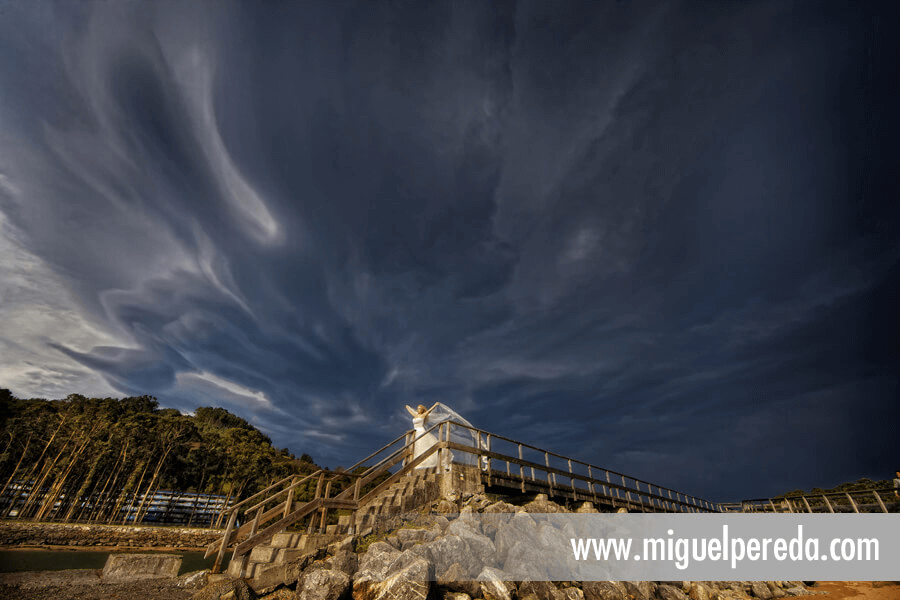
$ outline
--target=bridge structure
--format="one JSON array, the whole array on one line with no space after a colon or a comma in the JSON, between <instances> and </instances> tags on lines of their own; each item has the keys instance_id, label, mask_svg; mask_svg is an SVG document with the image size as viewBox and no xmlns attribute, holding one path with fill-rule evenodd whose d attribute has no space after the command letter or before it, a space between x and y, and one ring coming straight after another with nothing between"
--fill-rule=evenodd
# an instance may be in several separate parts
<instances>
[{"instance_id":1,"label":"bridge structure","mask_svg":"<svg viewBox=\"0 0 900 600\"><path fill-rule=\"evenodd\" d=\"M456 422L444 421L429 428L425 433L434 435L435 443L415 456L417 434L412 429L345 470L320 470L305 476L293 475L224 510L219 520L226 522L223 536L208 546L206 556L217 555L212 572L219 572L228 548L233 548L228 569L229 576L251 578L251 582L285 579L284 567L293 559L351 535L364 536L376 531L380 523L389 522L390 517L413 511L441 498L461 498L467 494L492 493L511 498L545 494L548 498L578 504L580 512L655 512L680 513L771 512L899 512L900 502L885 490L878 490L754 500L737 503L716 503ZM299 486L307 486L315 480L313 498L301 501L294 497ZM475 444L460 444L450 427L467 430Z\"/></svg>"}]
</instances>

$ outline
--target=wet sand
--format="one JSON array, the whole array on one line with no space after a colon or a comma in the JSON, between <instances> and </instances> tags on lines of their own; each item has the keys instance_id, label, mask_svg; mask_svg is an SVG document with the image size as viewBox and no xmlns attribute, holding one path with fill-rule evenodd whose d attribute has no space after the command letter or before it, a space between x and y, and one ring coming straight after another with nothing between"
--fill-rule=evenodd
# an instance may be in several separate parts
<instances>
[{"instance_id":1,"label":"wet sand","mask_svg":"<svg viewBox=\"0 0 900 600\"><path fill-rule=\"evenodd\" d=\"M820 582L810 591L825 592L824 597L837 600L900 600L900 582L870 582Z\"/></svg>"}]
</instances>

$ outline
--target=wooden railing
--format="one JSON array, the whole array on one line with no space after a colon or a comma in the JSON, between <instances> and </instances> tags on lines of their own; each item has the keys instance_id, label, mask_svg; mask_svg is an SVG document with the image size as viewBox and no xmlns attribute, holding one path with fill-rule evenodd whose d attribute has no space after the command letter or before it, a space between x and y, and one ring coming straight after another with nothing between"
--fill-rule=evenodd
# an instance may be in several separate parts
<instances>
[{"instance_id":1,"label":"wooden railing","mask_svg":"<svg viewBox=\"0 0 900 600\"><path fill-rule=\"evenodd\" d=\"M346 470L334 471L321 469L302 478L298 475L290 476L276 483L223 511L223 517L227 516L227 522L223 536L208 546L204 557L217 553L212 572L218 572L226 550L233 542L237 542L233 551L232 560L245 556L256 546L268 541L276 534L312 515L307 528L308 533L325 530L327 516L329 509L347 509L353 511L365 505L381 492L435 453L442 453L443 449L436 445L415 459L411 458L414 438L407 432ZM294 493L297 487L313 479L317 482L313 498L299 506L295 506ZM349 486L331 497L333 486L343 479L349 480ZM366 462L385 454L376 464L356 473ZM239 514L251 520L236 528ZM437 424L428 430L429 434L441 424ZM390 471L401 464L396 473ZM375 483L372 489L366 488Z\"/></svg>"},{"instance_id":2,"label":"wooden railing","mask_svg":"<svg viewBox=\"0 0 900 600\"><path fill-rule=\"evenodd\" d=\"M437 453L437 465L449 464L447 452L471 455L468 460L458 460L455 454L452 461L474 465L485 485L519 489L523 494L527 491L544 491L550 495L643 512L869 512L871 501L884 512L888 512L887 490L870 490L777 499L748 500L741 503L715 503L552 452L463 424L446 421L434 425L425 432L436 436L436 443L419 456L413 457L415 432L410 430L347 469L338 471L319 470L304 477L290 476L225 510L222 515L228 517L224 536L208 546L206 556L218 551L213 571L217 573L226 549L235 541L233 558L240 558L288 527L311 515L307 532L324 531L329 509L359 510L406 474ZM313 479L317 482L313 499L295 507L294 491L301 485ZM451 427L469 431L474 445L462 444L451 439ZM343 490L332 496L332 490L343 479L349 483ZM250 520L235 529L239 513ZM376 459L374 466L362 469L363 465ZM860 501L867 494L868 502Z\"/></svg>"},{"instance_id":3,"label":"wooden railing","mask_svg":"<svg viewBox=\"0 0 900 600\"><path fill-rule=\"evenodd\" d=\"M502 436L457 423L451 426L471 431L476 443L474 447L448 441L450 423L444 423L439 439L449 450L475 455L488 485L517 486L523 493L528 489L542 488L550 495L562 495L575 500L591 501L595 504L606 504L638 511L667 512L720 512L719 506L709 501L555 453Z\"/></svg>"},{"instance_id":4,"label":"wooden railing","mask_svg":"<svg viewBox=\"0 0 900 600\"><path fill-rule=\"evenodd\" d=\"M897 512L900 507L900 501L892 489L869 489L815 494L794 495L772 499L761 499L747 500L727 506L728 512L809 513L848 513Z\"/></svg>"}]
</instances>

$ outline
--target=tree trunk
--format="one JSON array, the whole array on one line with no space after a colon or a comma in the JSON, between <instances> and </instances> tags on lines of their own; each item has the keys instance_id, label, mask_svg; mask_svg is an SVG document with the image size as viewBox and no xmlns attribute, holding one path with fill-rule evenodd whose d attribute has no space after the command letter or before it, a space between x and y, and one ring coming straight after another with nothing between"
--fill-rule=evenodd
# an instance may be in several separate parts
<instances>
[{"instance_id":1,"label":"tree trunk","mask_svg":"<svg viewBox=\"0 0 900 600\"><path fill-rule=\"evenodd\" d=\"M78 522L83 520L90 521L93 514L99 503L98 487L111 470L108 466L100 472L99 476L94 478L93 484L88 491L85 492L85 501L82 507L77 514L73 516L73 521ZM84 515L87 511L87 516Z\"/></svg>"},{"instance_id":2,"label":"tree trunk","mask_svg":"<svg viewBox=\"0 0 900 600\"><path fill-rule=\"evenodd\" d=\"M57 481L53 484L47 498L42 503L34 520L40 520L51 512L68 478L84 450L91 443L91 436L96 428L93 428L83 439L82 443L77 448L75 454L71 457L62 474L57 477Z\"/></svg>"},{"instance_id":3,"label":"tree trunk","mask_svg":"<svg viewBox=\"0 0 900 600\"><path fill-rule=\"evenodd\" d=\"M196 491L197 495L193 504L191 512L187 522L188 528L191 524L199 502L201 492L202 492L207 470L206 468L206 464L204 464L204 468L202 472L201 479L199 486Z\"/></svg>"},{"instance_id":4,"label":"tree trunk","mask_svg":"<svg viewBox=\"0 0 900 600\"><path fill-rule=\"evenodd\" d=\"M34 471L41 462L45 454L54 440L56 436L62 427L66 420L66 416L63 416L57 428L51 436L51 437L44 447L41 453L32 466L31 470L26 477L26 481L31 477Z\"/></svg>"},{"instance_id":5,"label":"tree trunk","mask_svg":"<svg viewBox=\"0 0 900 600\"><path fill-rule=\"evenodd\" d=\"M131 511L134 506L134 502L141 488L142 483L148 467L149 465L145 462L140 478L136 487L134 488L135 492L130 502L125 514L123 518L123 524L127 524L128 517Z\"/></svg>"},{"instance_id":6,"label":"tree trunk","mask_svg":"<svg viewBox=\"0 0 900 600\"><path fill-rule=\"evenodd\" d=\"M112 490L113 488L109 487L110 483L117 481L122 465L125 463L128 447L130 440L126 438L126 442L121 454L117 460L98 497L98 507L90 513L88 520L92 521L95 519L100 520L106 516L106 507L110 494L105 491L108 489Z\"/></svg>"},{"instance_id":7,"label":"tree trunk","mask_svg":"<svg viewBox=\"0 0 900 600\"><path fill-rule=\"evenodd\" d=\"M90 468L84 478L81 485L73 496L73 500L63 520L67 522L71 519L79 501L87 491L94 476L98 465L103 455L98 453ZM83 501L86 505L86 500Z\"/></svg>"},{"instance_id":8,"label":"tree trunk","mask_svg":"<svg viewBox=\"0 0 900 600\"><path fill-rule=\"evenodd\" d=\"M27 453L28 448L33 434L30 434L27 440L22 453L8 480L6 482L0 492L0 501L3 498L5 493L12 481L13 481L18 470ZM10 506L15 505L15 497L10 499Z\"/></svg>"},{"instance_id":9,"label":"tree trunk","mask_svg":"<svg viewBox=\"0 0 900 600\"><path fill-rule=\"evenodd\" d=\"M52 470L68 447L71 437L63 446L52 462L47 465L42 469L40 478L34 485L22 509L19 514L20 517L25 515L27 511L36 500L45 481L52 471Z\"/></svg>"},{"instance_id":10,"label":"tree trunk","mask_svg":"<svg viewBox=\"0 0 900 600\"><path fill-rule=\"evenodd\" d=\"M174 446L174 444L170 444L165 451L157 464L150 482L148 485L148 491L152 489L157 480L162 469L162 467L171 450ZM139 506L136 515L135 522L139 522L139 520L143 518L142 511L147 498L146 492Z\"/></svg>"}]
</instances>

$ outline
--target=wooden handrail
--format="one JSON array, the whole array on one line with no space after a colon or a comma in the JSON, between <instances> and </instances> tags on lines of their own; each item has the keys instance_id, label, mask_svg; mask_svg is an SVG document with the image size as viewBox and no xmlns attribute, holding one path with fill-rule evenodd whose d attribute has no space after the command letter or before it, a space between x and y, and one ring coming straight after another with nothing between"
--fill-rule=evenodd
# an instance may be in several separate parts
<instances>
[{"instance_id":1,"label":"wooden handrail","mask_svg":"<svg viewBox=\"0 0 900 600\"><path fill-rule=\"evenodd\" d=\"M544 454L547 457L552 457L568 461L592 469L597 469L619 477L627 478L635 482L636 484L641 483L648 485L654 485L647 481L639 479L611 470L588 463L577 459L573 459L526 443L520 442L504 436L487 432L455 421L444 421L444 423L451 423L455 426L469 430L477 434L485 434L490 435L492 439L497 439ZM686 498L694 498L697 500L702 500L690 495L676 490L671 490ZM476 455L477 452L472 452L473 447L469 447L467 451ZM626 486L621 489L626 489L632 491L636 491L632 488ZM567 472L560 471L561 474L568 476ZM545 466L540 466L541 470L545 470ZM668 490L670 488L659 488Z\"/></svg>"},{"instance_id":2,"label":"wooden handrail","mask_svg":"<svg viewBox=\"0 0 900 600\"><path fill-rule=\"evenodd\" d=\"M283 484L293 478L298 476L295 474L284 478L278 482L269 486L263 490L254 494L253 495L238 503L231 506L223 512L226 514L229 512L237 509L263 494ZM306 476L301 482L306 480L318 474L322 470L320 469Z\"/></svg>"},{"instance_id":3,"label":"wooden handrail","mask_svg":"<svg viewBox=\"0 0 900 600\"><path fill-rule=\"evenodd\" d=\"M794 512L795 502L802 499L808 511L813 512L808 498L825 503L830 512L836 512L829 498L848 499L854 511L860 512L853 496L873 495L885 513L887 509L878 492L891 494L893 489L858 490L745 501L738 503L714 503L617 472L551 452L454 421L444 421L427 428L426 434L437 430L437 442L416 458L411 458L412 450L418 437L411 429L346 470L334 471L320 469L297 480L298 475L289 476L223 511L230 516L225 535L208 546L207 554L218 549L217 565L225 549L234 540L249 532L250 536L235 547L234 556L238 557L308 515L321 511L309 524L312 529L318 517L320 527L324 527L327 510L333 508L357 510L437 452L443 465L445 452L454 451L475 455L477 464L482 468L487 464L489 483L492 476L491 461L506 462L507 478L520 481L521 489L525 491L525 468L530 470L532 482L548 485L550 489L569 490L576 499L579 492L596 500L603 496L637 509L732 512L738 510L745 512L761 509L767 511L778 511L774 501L792 503L787 509ZM294 489L314 477L318 477L314 498L293 510ZM287 481L291 484L245 510L245 514L255 513L253 521L233 530L237 511L266 493L283 486ZM450 426L466 429L475 433L477 444L472 446L451 441ZM387 472L403 460L401 468L361 496L361 488ZM496 451L495 439L515 445L518 456L512 456ZM367 461L389 450L402 441L401 445L361 473L352 473ZM331 498L332 483L346 477L353 483ZM524 459L523 448L543 454L544 464ZM287 499L265 512L263 507L286 492ZM567 468L559 468L551 464L550 456L566 461ZM545 472L547 481L538 482L534 471ZM518 465L518 479L509 471L510 464ZM260 526L277 516L282 517L260 531ZM587 475L577 472L573 465L587 467ZM557 483L557 476L569 479L569 485ZM587 483L587 490L577 487L576 482ZM621 484L612 482L612 476L621 479ZM482 434L487 442L482 444Z\"/></svg>"},{"instance_id":4,"label":"wooden handrail","mask_svg":"<svg viewBox=\"0 0 900 600\"><path fill-rule=\"evenodd\" d=\"M580 465L592 471L596 469L607 474L607 482L610 474L622 478L623 485L612 484L608 483L609 487L625 491L629 502L635 502L629 497L632 492L639 494L638 499L647 493L640 491L640 484L645 484L649 488L654 485L647 481L628 476L624 474L574 459L499 435L491 433L454 421L443 421L473 432L479 440L482 434L516 445L519 449L526 448L543 454L545 459L545 465L529 461L524 465L532 469L532 480L534 476L534 470L538 469L547 473L549 479L547 484L554 488L558 487L554 478L556 474L570 477L570 472L551 467L549 457L565 460L567 463ZM681 492L657 486L659 490L672 491L684 498L683 502L679 501L679 505L697 507L706 506L708 510L717 511L719 506L712 503ZM485 455L484 451L473 446L458 445L458 450L472 454ZM494 452L493 457L501 460L518 464L513 457L500 453ZM630 487L625 483L626 479L633 481L636 487ZM571 474L587 482L587 478L576 473ZM602 480L593 478L596 483Z\"/></svg>"},{"instance_id":5,"label":"wooden handrail","mask_svg":"<svg viewBox=\"0 0 900 600\"><path fill-rule=\"evenodd\" d=\"M874 488L869 489L816 493L805 493L801 495L787 495L774 498L764 498L745 500L739 503L727 504L728 510L733 510L735 506L739 506L742 512L779 512L779 506L788 503L787 509L792 512L797 502L802 501L806 510L801 512L816 512L810 502L816 504L818 508L824 508L830 513L835 513L838 506L849 507L852 512L861 512L857 502L864 501L871 506L873 498L881 512L889 512L888 508L880 494L893 494L893 488Z\"/></svg>"}]
</instances>

